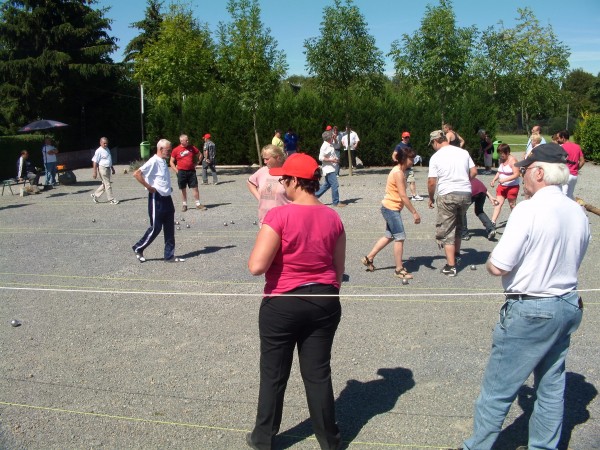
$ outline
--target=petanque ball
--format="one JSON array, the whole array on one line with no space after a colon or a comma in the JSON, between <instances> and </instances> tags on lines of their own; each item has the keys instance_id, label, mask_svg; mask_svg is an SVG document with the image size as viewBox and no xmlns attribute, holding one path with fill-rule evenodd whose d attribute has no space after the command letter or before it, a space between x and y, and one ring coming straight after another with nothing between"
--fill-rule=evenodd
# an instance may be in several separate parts
<instances>
[{"instance_id":1,"label":"petanque ball","mask_svg":"<svg viewBox=\"0 0 600 450\"><path fill-rule=\"evenodd\" d=\"M408 285L409 283L408 279L402 279L402 284L404 285Z\"/></svg>"},{"instance_id":2,"label":"petanque ball","mask_svg":"<svg viewBox=\"0 0 600 450\"><path fill-rule=\"evenodd\" d=\"M226 222L225 221L223 225L225 226L228 226L228 223Z\"/></svg>"},{"instance_id":3,"label":"petanque ball","mask_svg":"<svg viewBox=\"0 0 600 450\"><path fill-rule=\"evenodd\" d=\"M232 220L229 222L232 224L234 224L234 221Z\"/></svg>"},{"instance_id":4,"label":"petanque ball","mask_svg":"<svg viewBox=\"0 0 600 450\"><path fill-rule=\"evenodd\" d=\"M182 229L178 226L177 229L178 230Z\"/></svg>"},{"instance_id":5,"label":"petanque ball","mask_svg":"<svg viewBox=\"0 0 600 450\"><path fill-rule=\"evenodd\" d=\"M470 268L472 270L477 270L477 269L476 265L471 265Z\"/></svg>"},{"instance_id":6,"label":"petanque ball","mask_svg":"<svg viewBox=\"0 0 600 450\"><path fill-rule=\"evenodd\" d=\"M186 228L190 228L190 225L188 224L186 224Z\"/></svg>"},{"instance_id":7,"label":"petanque ball","mask_svg":"<svg viewBox=\"0 0 600 450\"><path fill-rule=\"evenodd\" d=\"M97 221L94 219L92 219L92 222L94 223Z\"/></svg>"},{"instance_id":8,"label":"petanque ball","mask_svg":"<svg viewBox=\"0 0 600 450\"><path fill-rule=\"evenodd\" d=\"M11 320L11 326L14 327L19 327L21 324L21 322L15 319Z\"/></svg>"}]
</instances>

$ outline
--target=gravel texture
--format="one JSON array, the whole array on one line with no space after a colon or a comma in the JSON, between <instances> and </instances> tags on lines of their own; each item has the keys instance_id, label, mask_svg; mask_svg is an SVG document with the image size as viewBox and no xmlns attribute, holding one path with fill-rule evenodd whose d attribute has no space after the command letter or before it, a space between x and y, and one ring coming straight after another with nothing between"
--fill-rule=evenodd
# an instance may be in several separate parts
<instances>
[{"instance_id":1,"label":"gravel texture","mask_svg":"<svg viewBox=\"0 0 600 450\"><path fill-rule=\"evenodd\" d=\"M247 172L221 168L218 185L200 186L201 200L208 210L180 212L180 193L174 193L181 229L176 231L176 255L188 259L182 264L164 264L162 236L145 253L146 263L139 263L130 249L148 226L146 191L118 166L112 189L120 205L94 204L89 195L99 183L91 178L91 169L75 171L79 183L24 197L4 195L0 200L0 448L55 449L134 448L245 449L244 435L253 425L258 387L258 309L263 279L249 274L245 265L256 235L256 203L246 188ZM503 301L500 282L482 267L495 243L487 240L477 218L469 211L472 239L463 243L463 255L457 278L447 278L439 273L445 262L434 240L434 210L428 210L426 201L414 203L422 216L422 224L414 225L409 214L403 213L407 234L404 264L415 277L405 286L395 277L391 245L375 259L376 272L366 272L360 260L383 233L384 223L378 211L389 167L357 170L351 178L342 170L339 193L350 206L339 210L348 234L346 270L348 280L342 288L343 315L334 346L332 366L339 424L350 449L433 449L458 446L471 432L473 408L490 350L491 332ZM582 325L573 338L567 364L566 420L563 434L570 449L600 449L600 403L596 392L600 385L600 295L598 291L599 217L588 213L594 236L579 275L586 307ZM296 363L288 387L278 448L315 449L301 380ZM510 411L498 448L511 449L526 444L527 419L532 407L530 379ZM575 195L600 208L600 168L588 163L580 176ZM427 168L415 168L419 194L426 194ZM498 223L508 219L507 204ZM480 176L487 185L493 176ZM329 191L321 200L331 202ZM11 327L13 318L23 325Z\"/></svg>"}]
</instances>

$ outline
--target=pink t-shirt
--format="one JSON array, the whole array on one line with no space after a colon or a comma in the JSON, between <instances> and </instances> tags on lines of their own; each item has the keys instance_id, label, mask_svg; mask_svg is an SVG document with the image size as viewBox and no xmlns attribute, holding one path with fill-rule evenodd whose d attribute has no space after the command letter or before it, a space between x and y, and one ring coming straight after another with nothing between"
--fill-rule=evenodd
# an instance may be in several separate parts
<instances>
[{"instance_id":1,"label":"pink t-shirt","mask_svg":"<svg viewBox=\"0 0 600 450\"><path fill-rule=\"evenodd\" d=\"M578 176L579 166L579 159L583 156L581 148L579 145L573 142L568 141L562 144L563 149L565 150L568 156L567 159L576 163L574 164L567 164L570 174L574 176Z\"/></svg>"},{"instance_id":2,"label":"pink t-shirt","mask_svg":"<svg viewBox=\"0 0 600 450\"><path fill-rule=\"evenodd\" d=\"M268 167L264 166L249 177L249 182L258 188L259 196L260 194L258 213L259 222L262 224L265 216L268 211L274 207L284 205L290 203L290 201L285 194L285 189L278 181L279 177L270 175Z\"/></svg>"},{"instance_id":3,"label":"pink t-shirt","mask_svg":"<svg viewBox=\"0 0 600 450\"><path fill-rule=\"evenodd\" d=\"M264 224L272 228L281 238L281 247L277 252L271 265L265 275L264 295L273 295L285 293L305 284L318 283L334 286L339 289L335 268L333 264L334 251L339 238L345 230L337 212L324 205L298 205L293 203L271 209L264 218Z\"/></svg>"},{"instance_id":4,"label":"pink t-shirt","mask_svg":"<svg viewBox=\"0 0 600 450\"><path fill-rule=\"evenodd\" d=\"M483 182L482 182L477 178L473 178L470 180L472 193L470 195L475 196L481 193L486 193L487 189Z\"/></svg>"}]
</instances>

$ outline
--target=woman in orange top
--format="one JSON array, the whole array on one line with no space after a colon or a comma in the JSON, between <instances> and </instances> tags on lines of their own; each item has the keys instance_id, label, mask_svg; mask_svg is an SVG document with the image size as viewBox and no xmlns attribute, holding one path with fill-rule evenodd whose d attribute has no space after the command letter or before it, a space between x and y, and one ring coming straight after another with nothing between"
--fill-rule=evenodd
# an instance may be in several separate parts
<instances>
[{"instance_id":1,"label":"woman in orange top","mask_svg":"<svg viewBox=\"0 0 600 450\"><path fill-rule=\"evenodd\" d=\"M376 242L370 253L362 258L362 263L367 267L367 271L374 271L375 267L373 261L376 255L391 242L394 241L395 275L400 278L407 279L414 278L403 265L402 259L403 249L403 244L406 237L401 215L401 211L405 205L413 215L415 225L419 224L421 219L419 214L411 203L406 191L406 184L405 171L413 166L415 154L413 148L403 148L398 151L397 155L398 165L393 168L390 172L387 179L385 196L382 202L381 212L386 222L386 228L385 235Z\"/></svg>"}]
</instances>

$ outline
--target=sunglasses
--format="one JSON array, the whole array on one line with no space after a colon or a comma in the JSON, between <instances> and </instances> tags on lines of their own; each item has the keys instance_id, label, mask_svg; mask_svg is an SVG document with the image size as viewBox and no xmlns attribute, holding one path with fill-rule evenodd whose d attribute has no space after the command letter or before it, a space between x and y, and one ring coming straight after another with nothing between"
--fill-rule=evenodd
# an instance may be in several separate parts
<instances>
[{"instance_id":1,"label":"sunglasses","mask_svg":"<svg viewBox=\"0 0 600 450\"><path fill-rule=\"evenodd\" d=\"M536 168L540 169L542 167L538 166L531 166L531 165L527 167L520 167L519 169L521 176L524 176L528 170L532 168Z\"/></svg>"}]
</instances>

